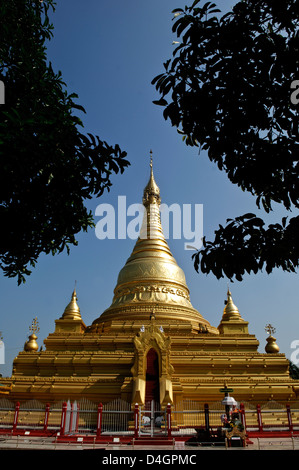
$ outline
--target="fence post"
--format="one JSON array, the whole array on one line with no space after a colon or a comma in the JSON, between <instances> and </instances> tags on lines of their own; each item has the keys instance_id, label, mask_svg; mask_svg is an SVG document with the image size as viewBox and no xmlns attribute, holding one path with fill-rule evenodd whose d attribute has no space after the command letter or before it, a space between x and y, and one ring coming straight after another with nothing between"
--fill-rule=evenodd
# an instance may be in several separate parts
<instances>
[{"instance_id":1,"label":"fence post","mask_svg":"<svg viewBox=\"0 0 299 470\"><path fill-rule=\"evenodd\" d=\"M259 432L263 432L262 416L261 412L261 408L259 404L258 404L256 408L257 410L257 416Z\"/></svg>"},{"instance_id":2,"label":"fence post","mask_svg":"<svg viewBox=\"0 0 299 470\"><path fill-rule=\"evenodd\" d=\"M65 433L66 418L67 408L67 404L65 401L62 406L61 424L60 427L60 435L62 435L62 437Z\"/></svg>"},{"instance_id":3,"label":"fence post","mask_svg":"<svg viewBox=\"0 0 299 470\"><path fill-rule=\"evenodd\" d=\"M77 401L76 403L76 417L75 432L78 433L79 423L80 406L80 405Z\"/></svg>"},{"instance_id":4,"label":"fence post","mask_svg":"<svg viewBox=\"0 0 299 470\"><path fill-rule=\"evenodd\" d=\"M204 404L204 409L205 423L205 427L206 431L209 431L210 427L209 420L209 406L206 402L206 404Z\"/></svg>"},{"instance_id":5,"label":"fence post","mask_svg":"<svg viewBox=\"0 0 299 470\"><path fill-rule=\"evenodd\" d=\"M135 403L134 416L134 438L138 438L138 420L139 408L138 403Z\"/></svg>"},{"instance_id":6,"label":"fence post","mask_svg":"<svg viewBox=\"0 0 299 470\"><path fill-rule=\"evenodd\" d=\"M167 413L167 434L168 438L171 438L171 406L169 402L167 405L166 415Z\"/></svg>"},{"instance_id":7,"label":"fence post","mask_svg":"<svg viewBox=\"0 0 299 470\"><path fill-rule=\"evenodd\" d=\"M97 438L99 438L101 434L102 422L103 405L101 402L98 406L97 424Z\"/></svg>"},{"instance_id":8,"label":"fence post","mask_svg":"<svg viewBox=\"0 0 299 470\"><path fill-rule=\"evenodd\" d=\"M246 420L245 411L245 407L243 403L240 403L240 409L241 421L244 428L245 431L246 429Z\"/></svg>"},{"instance_id":9,"label":"fence post","mask_svg":"<svg viewBox=\"0 0 299 470\"><path fill-rule=\"evenodd\" d=\"M51 404L47 403L45 409L44 425L43 430L45 432L47 432L49 416L50 409L50 405Z\"/></svg>"},{"instance_id":10,"label":"fence post","mask_svg":"<svg viewBox=\"0 0 299 470\"><path fill-rule=\"evenodd\" d=\"M288 423L290 432L293 432L293 428L292 419L291 413L290 404L286 404L286 408L288 420Z\"/></svg>"},{"instance_id":11,"label":"fence post","mask_svg":"<svg viewBox=\"0 0 299 470\"><path fill-rule=\"evenodd\" d=\"M72 402L70 406L70 410L69 427L69 431L70 433L73 429L73 423L74 409L74 405Z\"/></svg>"},{"instance_id":12,"label":"fence post","mask_svg":"<svg viewBox=\"0 0 299 470\"><path fill-rule=\"evenodd\" d=\"M18 421L19 412L20 408L20 404L18 401L15 406L14 420L13 423L13 432L15 432L17 427Z\"/></svg>"}]
</instances>

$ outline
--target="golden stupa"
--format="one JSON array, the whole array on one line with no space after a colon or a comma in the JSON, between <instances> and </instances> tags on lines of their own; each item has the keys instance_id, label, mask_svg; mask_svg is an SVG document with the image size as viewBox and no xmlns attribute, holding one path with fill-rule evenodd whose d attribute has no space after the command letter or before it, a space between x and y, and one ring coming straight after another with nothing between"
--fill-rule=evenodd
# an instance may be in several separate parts
<instances>
[{"instance_id":1,"label":"golden stupa","mask_svg":"<svg viewBox=\"0 0 299 470\"><path fill-rule=\"evenodd\" d=\"M186 398L207 403L221 400L223 396L220 390L224 382L233 387L236 400L257 403L271 399L284 402L295 400L299 393L299 383L289 377L289 362L270 338L271 347L264 353L258 353L259 343L254 335L248 333L248 325L233 302L231 292L227 291L227 300L218 327L213 327L191 304L184 273L175 260L164 237L160 219L160 190L155 180L151 157L149 182L144 189L143 204L145 208L143 225L138 239L129 258L119 273L111 305L88 327L84 324L78 304L76 289L60 318L56 320L55 331L44 340L45 350L39 351L35 345L37 337L31 338L34 348L25 343L24 351L20 352L14 361L12 377L6 381L11 387L10 399L17 401L35 399L51 403L61 400L76 400L84 397L97 403L106 403L118 397L135 405L154 399L162 405L169 403L175 404Z\"/></svg>"}]
</instances>

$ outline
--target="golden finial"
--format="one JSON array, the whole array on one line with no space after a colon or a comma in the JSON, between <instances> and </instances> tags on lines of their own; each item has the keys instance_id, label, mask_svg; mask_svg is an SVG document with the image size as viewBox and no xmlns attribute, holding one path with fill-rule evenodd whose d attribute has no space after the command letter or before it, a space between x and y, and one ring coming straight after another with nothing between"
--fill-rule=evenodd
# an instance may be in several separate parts
<instances>
[{"instance_id":1,"label":"golden finial","mask_svg":"<svg viewBox=\"0 0 299 470\"><path fill-rule=\"evenodd\" d=\"M29 331L32 333L37 333L41 330L39 328L39 324L37 318L38 317L35 317L32 322L31 326L29 327Z\"/></svg>"},{"instance_id":2,"label":"golden finial","mask_svg":"<svg viewBox=\"0 0 299 470\"><path fill-rule=\"evenodd\" d=\"M150 150L150 177L149 181L144 190L144 194L143 201L144 205L153 204L151 203L156 203L159 205L161 201L160 198L160 190L154 178L153 169L153 157L152 150Z\"/></svg>"},{"instance_id":3,"label":"golden finial","mask_svg":"<svg viewBox=\"0 0 299 470\"><path fill-rule=\"evenodd\" d=\"M279 348L277 344L276 343L276 338L275 338L271 335L273 334L277 331L276 330L271 324L268 324L265 326L265 330L269 335L267 339L266 338L267 344L265 348L266 353L277 353L279 352Z\"/></svg>"},{"instance_id":4,"label":"golden finial","mask_svg":"<svg viewBox=\"0 0 299 470\"><path fill-rule=\"evenodd\" d=\"M274 334L276 331L276 330L271 324L267 324L265 327L265 331L270 335Z\"/></svg>"},{"instance_id":5,"label":"golden finial","mask_svg":"<svg viewBox=\"0 0 299 470\"><path fill-rule=\"evenodd\" d=\"M37 337L35 333L37 333L40 331L38 322L37 317L35 317L32 322L31 327L30 325L29 330L31 334L29 337L29 340L25 342L24 349L26 351L37 351L38 349L38 345L36 341L37 339Z\"/></svg>"}]
</instances>

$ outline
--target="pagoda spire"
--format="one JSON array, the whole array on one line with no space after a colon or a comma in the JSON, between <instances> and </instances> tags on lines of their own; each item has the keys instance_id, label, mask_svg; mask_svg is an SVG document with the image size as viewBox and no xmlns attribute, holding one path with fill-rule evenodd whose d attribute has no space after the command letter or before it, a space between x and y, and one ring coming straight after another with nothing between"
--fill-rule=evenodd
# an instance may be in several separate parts
<instances>
[{"instance_id":1,"label":"pagoda spire","mask_svg":"<svg viewBox=\"0 0 299 470\"><path fill-rule=\"evenodd\" d=\"M160 196L160 190L156 182L154 177L153 166L153 158L152 149L150 152L150 177L148 183L144 189L143 202L144 206L146 207L150 204L156 203L156 204L160 205L161 201Z\"/></svg>"},{"instance_id":2,"label":"pagoda spire","mask_svg":"<svg viewBox=\"0 0 299 470\"><path fill-rule=\"evenodd\" d=\"M238 330L238 333L244 333L248 334L248 323L241 316L238 307L234 304L231 292L228 286L227 295L227 300L225 301L225 305L221 321L218 327L219 332L222 334L229 334L234 333Z\"/></svg>"},{"instance_id":3,"label":"pagoda spire","mask_svg":"<svg viewBox=\"0 0 299 470\"><path fill-rule=\"evenodd\" d=\"M70 303L67 305L61 318L63 319L72 320L82 320L79 306L78 305L77 300L76 285L75 287L72 294Z\"/></svg>"},{"instance_id":4,"label":"pagoda spire","mask_svg":"<svg viewBox=\"0 0 299 470\"><path fill-rule=\"evenodd\" d=\"M159 207L161 203L160 190L158 185L155 180L153 168L153 160L152 151L150 151L150 177L148 182L144 189L143 196L143 204L145 208L143 222L140 231L139 240L160 240L160 247L164 250L166 249L172 258L172 255L168 246L165 239L162 227ZM147 248L149 247L145 245Z\"/></svg>"},{"instance_id":5,"label":"pagoda spire","mask_svg":"<svg viewBox=\"0 0 299 470\"><path fill-rule=\"evenodd\" d=\"M201 329L218 333L217 329L212 327L192 305L190 299L189 291L183 271L177 263L169 247L164 235L161 222L160 207L161 200L159 187L155 179L153 165L153 154L150 150L150 174L148 182L145 187L143 193L144 216L139 236L131 253L125 264L119 272L111 305L92 323L95 329L98 324L115 320L137 320L143 322L150 319L154 308L157 321L174 322L180 321L188 323L195 332Z\"/></svg>"},{"instance_id":6,"label":"pagoda spire","mask_svg":"<svg viewBox=\"0 0 299 470\"><path fill-rule=\"evenodd\" d=\"M228 287L227 294L227 299L225 303L225 307L223 313L223 320L230 320L241 319L241 316L237 307L234 303L232 297L232 295L229 288Z\"/></svg>"},{"instance_id":7,"label":"pagoda spire","mask_svg":"<svg viewBox=\"0 0 299 470\"><path fill-rule=\"evenodd\" d=\"M55 320L56 325L55 332L59 332L66 331L74 333L82 333L85 331L86 327L82 319L79 307L77 301L76 282L75 286L71 296L71 300L66 307L61 317L57 320Z\"/></svg>"}]
</instances>

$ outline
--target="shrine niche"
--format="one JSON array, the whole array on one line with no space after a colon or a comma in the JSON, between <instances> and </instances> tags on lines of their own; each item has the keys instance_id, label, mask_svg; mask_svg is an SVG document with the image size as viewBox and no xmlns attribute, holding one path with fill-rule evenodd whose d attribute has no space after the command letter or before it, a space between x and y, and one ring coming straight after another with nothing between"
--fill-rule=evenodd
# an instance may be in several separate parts
<instances>
[{"instance_id":1,"label":"shrine niche","mask_svg":"<svg viewBox=\"0 0 299 470\"><path fill-rule=\"evenodd\" d=\"M161 405L164 405L173 401L172 392L172 380L173 368L170 362L170 347L171 341L170 336L166 337L162 327L157 325L153 317L148 327L142 327L136 335L134 339L135 353L135 359L134 364L131 370L133 377L133 403L145 404L146 390L147 359L149 351L153 350L156 352L158 360L159 382L159 400Z\"/></svg>"}]
</instances>

